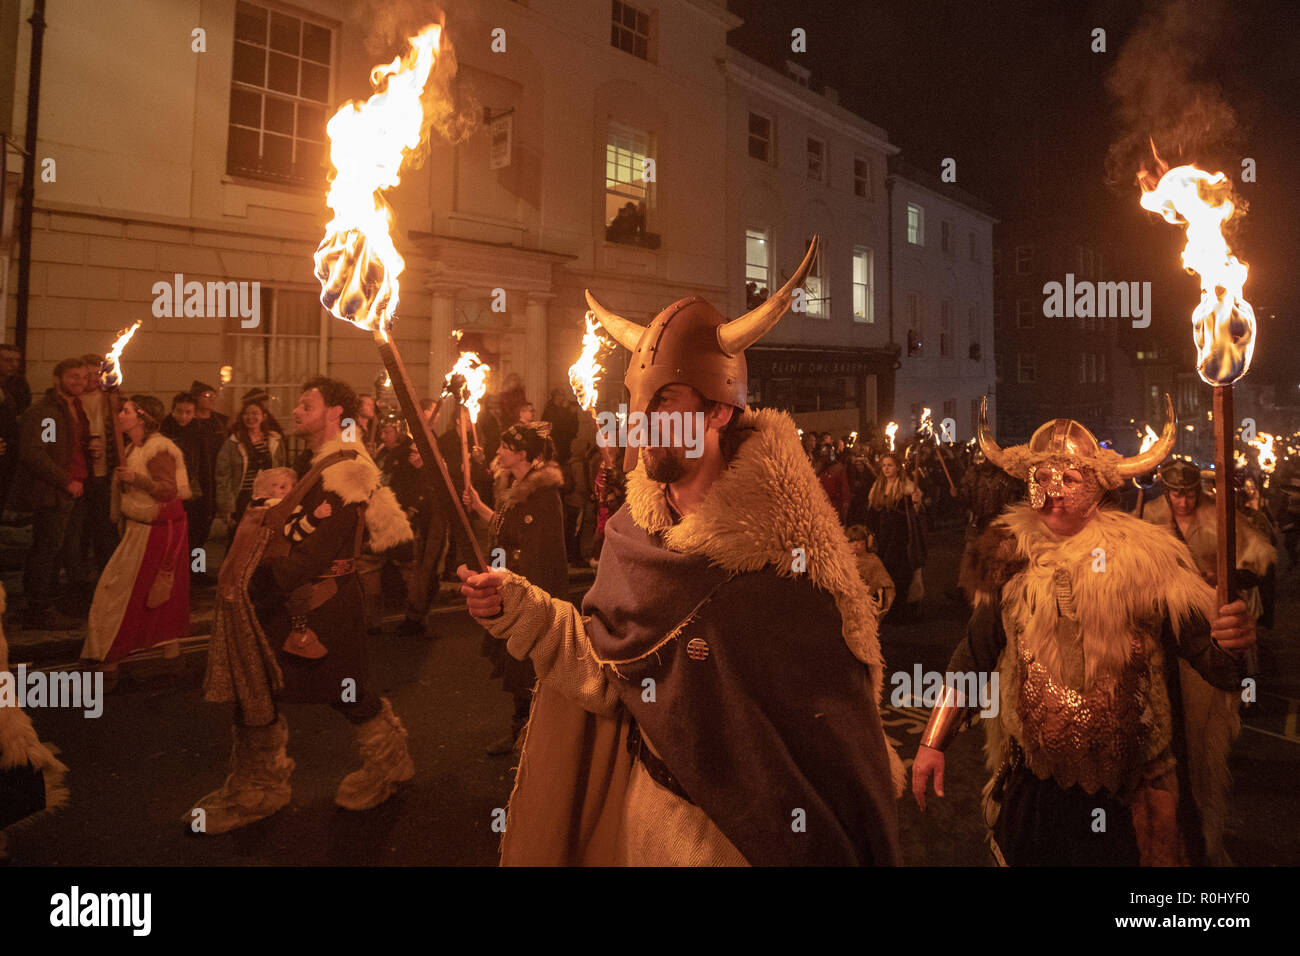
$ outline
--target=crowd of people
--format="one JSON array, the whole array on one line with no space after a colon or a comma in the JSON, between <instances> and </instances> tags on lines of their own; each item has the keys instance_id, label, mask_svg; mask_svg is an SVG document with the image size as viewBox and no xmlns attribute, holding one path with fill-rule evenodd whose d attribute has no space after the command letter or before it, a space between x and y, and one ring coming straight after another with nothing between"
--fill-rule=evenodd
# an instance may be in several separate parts
<instances>
[{"instance_id":1,"label":"crowd of people","mask_svg":"<svg viewBox=\"0 0 1300 956\"><path fill-rule=\"evenodd\" d=\"M595 426L564 389L554 390L539 417L516 374L485 398L474 422L458 381L420 408L443 462L428 462L390 395L364 395L323 376L305 383L287 434L261 388L243 392L230 419L216 410L219 390L199 380L165 404L147 393L110 397L101 390L99 355L59 361L45 394L33 397L13 348L0 346L0 474L12 516L33 526L23 579L23 628L85 630L82 658L112 680L126 657L152 648L179 665L179 641L189 634L193 593L216 588L205 696L235 704L231 776L194 806L212 834L274 814L289 801L288 731L278 701L328 704L355 726L363 765L339 784L338 805L358 811L379 805L414 774L403 725L388 702L368 687L364 636L382 629L387 610L401 605L400 635L430 637L428 616L448 581L461 581L468 608L485 629L483 652L513 703L512 726L487 752L519 752L535 726L576 726L573 712L538 693L552 669L589 715L635 712L623 749L669 794L674 815L720 781L673 742L670 758L693 777L678 779L638 730L666 743L673 728L657 723L669 707L643 709L638 670L658 673L666 698L689 690L712 646L749 616L746 628L834 637L801 659L816 684L845 680L844 699L859 699L881 665L876 626L914 622L926 597L927 544L935 531L966 534L956 590L973 608L972 624L949 666L991 672L1007 666L1005 621L988 613L991 592L1009 609L1038 606L1025 588L1052 588L1063 624L1041 641L1071 640L1105 601L1063 577L1041 582L998 549L1018 539L1021 557L1043 549L1072 567L1092 540L1142 537L1146 554L1172 554L1177 573L1161 565L1164 631L1193 622L1178 649L1211 687L1226 691L1241 674L1238 657L1254 643L1254 620L1271 623L1277 544L1295 554L1300 540L1300 476L1279 475L1271 504L1259 473L1243 468L1236 573L1242 601L1214 610L1203 586L1215 583L1216 523L1204 476L1190 461L1162 461L1174 444L1172 419L1158 452L1123 459L1069 419L1043 426L1028 445L1002 450L982 423L978 442L947 447L926 436L797 432L788 415L737 405L734 374L700 378L700 386L628 383L638 407L698 412L707 418L705 457L688 465L680 448L646 448L642 468L624 474L622 453L597 447ZM1078 848L1037 829L1078 810L1037 772L1059 758L1047 746L1011 740L999 781L1008 790L997 838L1012 863L1072 859ZM970 709L936 706L914 766L913 791L921 804L955 725ZM860 758L859 799L884 808L897 762L882 735ZM1114 852L1126 860L1188 862L1214 857L1216 846L1177 846L1167 832L1155 844L1122 834ZM709 827L697 862L761 861L771 846L728 819L736 846ZM579 617L567 600L571 567L612 567L588 598L597 615ZM896 860L895 835L867 828L846 858ZM788 581L786 524L806 543L804 581ZM659 859L647 809L642 834L625 818L636 858ZM524 782L513 805L545 816L575 809L534 800ZM1141 783L1143 801L1187 783L1171 776ZM694 635L667 665L658 656L689 625ZM1115 623L1115 642L1160 618ZM204 558L213 539L224 539L225 560L210 568ZM761 687L788 676L780 668L743 677ZM555 738L535 744L544 759L564 760ZM813 775L830 770L811 752L803 757ZM859 720L878 725L878 713L865 705ZM1167 806L1147 808L1170 828ZM1134 781L1106 778L1113 794ZM787 741L812 731L791 725ZM716 694L732 693L722 672ZM1058 678L1083 685L1082 671ZM725 819L726 800L708 805ZM607 532L617 544L604 561Z\"/></svg>"}]
</instances>

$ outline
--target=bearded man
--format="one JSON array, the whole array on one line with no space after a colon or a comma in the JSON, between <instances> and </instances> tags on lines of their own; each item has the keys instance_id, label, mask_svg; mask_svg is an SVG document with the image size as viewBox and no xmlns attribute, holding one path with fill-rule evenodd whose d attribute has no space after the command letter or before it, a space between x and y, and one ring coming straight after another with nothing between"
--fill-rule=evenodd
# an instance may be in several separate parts
<instances>
[{"instance_id":1,"label":"bearded man","mask_svg":"<svg viewBox=\"0 0 1300 956\"><path fill-rule=\"evenodd\" d=\"M1159 471L1164 493L1162 497L1146 505L1142 513L1143 520L1163 528L1185 543L1201 574L1212 587L1216 584L1218 536L1215 496L1203 492L1200 469L1192 462L1178 460L1163 464ZM1258 619L1262 611L1260 588L1277 558L1276 549L1239 510L1236 525L1236 570L1234 584L1243 597L1254 618Z\"/></svg>"},{"instance_id":2,"label":"bearded man","mask_svg":"<svg viewBox=\"0 0 1300 956\"><path fill-rule=\"evenodd\" d=\"M1104 494L1130 477L1148 472L1170 452L1177 433L1172 404L1167 398L1168 421L1161 439L1146 452L1129 459L1101 446L1085 426L1065 418L1040 426L1027 445L1002 450L981 415L979 440L987 459L1028 484L1029 503L1011 506L981 539L974 614L948 665L949 673L998 673L998 712L986 723L988 767L995 774L984 792L994 856L1008 865L1191 865L1226 862L1222 841L1228 789L1227 754L1238 727L1243 653L1256 642L1254 621L1241 600L1216 609L1216 593L1201 577L1184 543L1128 514L1102 505ZM968 711L955 684L932 713L913 765L913 794L923 810L929 780L942 797L945 747Z\"/></svg>"},{"instance_id":3,"label":"bearded man","mask_svg":"<svg viewBox=\"0 0 1300 956\"><path fill-rule=\"evenodd\" d=\"M781 411L744 409L747 377L743 351L780 320L817 254L816 240L795 276L762 306L731 322L694 296L667 307L646 329L604 309L588 293L588 304L610 334L634 354L626 380L632 412L666 413L674 428L667 447L648 448L628 477L627 502L609 521L596 581L579 609L507 571L459 572L470 610L518 660L530 655L539 678L502 845L502 864L682 865L895 864L900 861L895 802L904 776L884 733L877 706L882 679L876 607L858 576L848 542L801 448L794 422ZM684 415L704 424L698 458L685 453Z\"/></svg>"}]
</instances>

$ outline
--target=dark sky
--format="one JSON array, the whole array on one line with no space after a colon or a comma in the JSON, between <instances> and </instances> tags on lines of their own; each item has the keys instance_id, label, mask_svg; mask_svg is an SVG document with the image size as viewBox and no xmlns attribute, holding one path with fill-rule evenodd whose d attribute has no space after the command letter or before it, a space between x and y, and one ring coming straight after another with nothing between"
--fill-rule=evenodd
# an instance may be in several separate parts
<instances>
[{"instance_id":1,"label":"dark sky","mask_svg":"<svg viewBox=\"0 0 1300 956\"><path fill-rule=\"evenodd\" d=\"M1063 1L926 2L922 0L729 0L730 9L747 22L730 36L735 46L772 64L788 56L813 71L813 79L838 88L842 105L884 127L910 160L937 173L942 157L957 158L958 185L991 203L1004 220L1055 209L1087 218L1103 230L1113 279L1157 282L1186 295L1186 320L1155 331L1190 346L1190 312L1200 289L1177 265L1183 232L1139 209L1134 178L1147 134L1154 134L1163 158L1226 172L1250 207L1232 239L1235 252L1252 267L1245 294L1262 316L1252 378L1294 388L1300 381L1300 340L1288 327L1300 316L1300 270L1295 265L1300 229L1295 217L1300 176L1300 4L1278 0ZM790 54L790 31L796 26L807 30L808 53ZM1241 159L1256 159L1257 183L1240 182ZM1105 28L1107 53L1091 52L1092 29Z\"/></svg>"}]
</instances>

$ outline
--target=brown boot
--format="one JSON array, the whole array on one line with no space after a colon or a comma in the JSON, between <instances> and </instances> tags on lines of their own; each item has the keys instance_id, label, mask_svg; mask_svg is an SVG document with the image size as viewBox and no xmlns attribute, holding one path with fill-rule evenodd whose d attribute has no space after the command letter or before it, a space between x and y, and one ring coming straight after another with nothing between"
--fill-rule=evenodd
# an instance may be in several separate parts
<instances>
[{"instance_id":1,"label":"brown boot","mask_svg":"<svg viewBox=\"0 0 1300 956\"><path fill-rule=\"evenodd\" d=\"M262 727L235 726L230 775L219 789L200 799L182 819L194 832L216 835L247 825L270 816L288 804L291 798L290 775L296 763L285 754L288 736L286 720L281 715L275 724Z\"/></svg>"},{"instance_id":2,"label":"brown boot","mask_svg":"<svg viewBox=\"0 0 1300 956\"><path fill-rule=\"evenodd\" d=\"M356 733L363 764L361 768L345 777L336 792L336 803L345 809L361 811L377 807L392 796L398 783L408 781L413 778L415 771L406 743L407 732L393 711L389 699L381 698L381 712L366 723L357 726Z\"/></svg>"}]
</instances>

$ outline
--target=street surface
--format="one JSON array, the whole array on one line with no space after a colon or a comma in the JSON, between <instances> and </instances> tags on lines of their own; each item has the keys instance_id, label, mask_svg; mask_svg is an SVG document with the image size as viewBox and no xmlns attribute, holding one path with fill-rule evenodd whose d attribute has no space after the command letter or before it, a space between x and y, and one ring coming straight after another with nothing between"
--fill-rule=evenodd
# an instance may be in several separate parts
<instances>
[{"instance_id":1,"label":"street surface","mask_svg":"<svg viewBox=\"0 0 1300 956\"><path fill-rule=\"evenodd\" d=\"M72 805L11 835L9 850L15 865L128 865L207 866L290 865L493 865L500 836L491 830L493 811L506 805L512 782L513 758L487 756L483 748L508 730L512 702L488 676L490 663L478 654L482 632L463 610L447 608L431 617L434 640L388 634L371 639L374 680L406 725L418 775L393 800L373 811L357 814L335 808L332 798L340 778L360 764L350 724L325 707L286 706L291 756L297 763L290 806L270 819L223 837L192 835L180 819L193 800L219 786L226 772L230 746L229 710L201 700L202 643L191 644L184 678L161 673L161 661L143 661L129 668L120 689L108 698L100 719L84 719L79 711L31 710L41 738L58 746L71 769ZM1246 716L1248 726L1235 745L1232 763L1235 783L1228 847L1238 865L1300 865L1300 734L1296 729L1300 694L1300 576L1287 567L1279 580L1278 630L1261 638L1261 700ZM976 728L961 735L948 751L946 798L930 798L930 809L922 815L908 794L899 802L905 860L910 865L989 866L978 795L987 778L982 755L983 732ZM965 608L947 595L955 583L960 534L935 534L925 575L928 595L921 621L884 633L887 672L922 668L942 671L964 625ZM909 766L925 716L920 709L885 708L886 726Z\"/></svg>"}]
</instances>

